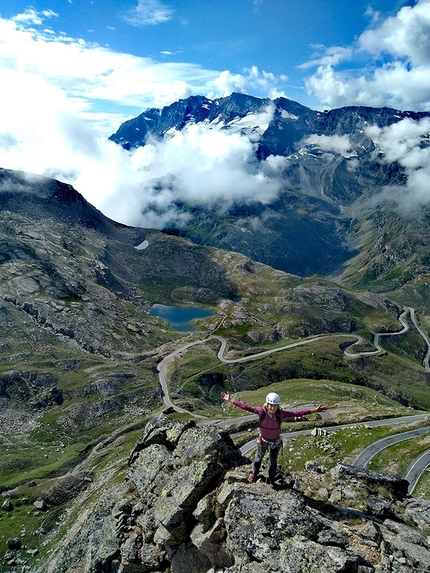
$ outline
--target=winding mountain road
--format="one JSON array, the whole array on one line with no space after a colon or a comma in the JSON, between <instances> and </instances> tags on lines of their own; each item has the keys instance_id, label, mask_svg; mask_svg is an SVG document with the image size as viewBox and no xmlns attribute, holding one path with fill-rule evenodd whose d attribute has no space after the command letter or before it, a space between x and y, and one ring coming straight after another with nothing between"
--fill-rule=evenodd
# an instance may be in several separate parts
<instances>
[{"instance_id":1,"label":"winding mountain road","mask_svg":"<svg viewBox=\"0 0 430 573\"><path fill-rule=\"evenodd\" d=\"M388 447L397 443L411 439L427 432L430 430L430 426L425 426L427 427L417 429L383 438L374 442L364 449L354 461L352 465L364 468L379 452Z\"/></svg>"},{"instance_id":2,"label":"winding mountain road","mask_svg":"<svg viewBox=\"0 0 430 573\"><path fill-rule=\"evenodd\" d=\"M165 372L166 364L176 356L180 355L188 349L199 344L204 344L212 340L219 341L220 347L217 356L220 361L226 364L240 363L258 359L271 354L315 342L325 338L347 338L356 340L342 352L350 358L376 355L384 351L381 346L381 338L403 334L409 330L409 325L406 319L408 313L413 324L427 345L427 351L423 363L426 372L430 372L429 360L430 356L430 342L427 336L418 325L415 315L415 308L405 306L403 311L399 317L399 321L403 327L400 331L384 333L378 333L374 335L374 342L375 350L358 352L351 352L351 348L365 342L361 336L353 334L332 334L320 335L307 339L239 358L229 359L224 356L227 344L226 338L216 335L211 335L201 340L197 340L186 344L166 356L158 365L159 379L163 394L164 403L177 412L186 413L193 417L200 419L202 423L211 423L215 421L186 410L175 405L170 399ZM353 463L363 468L377 452L395 443L412 438L425 432L427 430L422 428L417 433L409 432L385 438L376 442L364 450ZM420 476L430 463L430 451L429 449L410 465L405 477L410 483L409 490L413 491ZM367 422L366 425L384 425L399 422L407 422L416 419L424 419L427 414ZM216 425L223 426L239 421L255 418L255 414L231 419L216 421ZM255 439L241 447L241 452L245 454L255 447ZM285 438L290 438L296 435L311 433L309 429L281 435ZM324 429L328 431L335 429L357 426L357 423L352 423ZM407 433L412 435L406 437Z\"/></svg>"},{"instance_id":3,"label":"winding mountain road","mask_svg":"<svg viewBox=\"0 0 430 573\"><path fill-rule=\"evenodd\" d=\"M352 465L365 468L370 461L382 450L394 444L415 438L430 431L430 426L424 427L386 437L371 444L361 452ZM409 483L408 492L412 493L415 488L418 481L422 474L430 463L430 450L427 450L411 463L406 472L404 477Z\"/></svg>"},{"instance_id":4,"label":"winding mountain road","mask_svg":"<svg viewBox=\"0 0 430 573\"><path fill-rule=\"evenodd\" d=\"M352 344L349 348L344 351L345 355L352 358L356 358L362 356L366 356L377 355L383 351L380 341L382 337L386 337L398 335L405 333L409 330L409 326L406 320L407 314L412 310L408 307L403 310L403 311L399 318L399 322L401 323L403 327L400 331L385 333L378 333L374 335L374 341L373 343L375 347L375 351L369 351L354 353L351 352L350 349L364 340L360 336L361 340Z\"/></svg>"},{"instance_id":5,"label":"winding mountain road","mask_svg":"<svg viewBox=\"0 0 430 573\"><path fill-rule=\"evenodd\" d=\"M430 343L429 339L417 323L415 315L415 309L411 307L407 307L410 313L412 323L413 323L416 329L424 340L427 346L427 351L423 363L426 372L430 372L429 359L430 361Z\"/></svg>"},{"instance_id":6,"label":"winding mountain road","mask_svg":"<svg viewBox=\"0 0 430 573\"><path fill-rule=\"evenodd\" d=\"M417 459L412 462L408 468L404 477L409 483L408 492L412 494L421 476L430 464L430 450L427 450L420 455Z\"/></svg>"}]
</instances>

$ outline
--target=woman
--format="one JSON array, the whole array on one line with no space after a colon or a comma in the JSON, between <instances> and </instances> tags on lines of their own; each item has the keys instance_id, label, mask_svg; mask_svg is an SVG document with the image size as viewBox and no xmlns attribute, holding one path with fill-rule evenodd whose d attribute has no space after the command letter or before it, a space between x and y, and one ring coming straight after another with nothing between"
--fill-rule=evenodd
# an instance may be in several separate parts
<instances>
[{"instance_id":1,"label":"woman","mask_svg":"<svg viewBox=\"0 0 430 573\"><path fill-rule=\"evenodd\" d=\"M266 397L266 404L262 407L258 407L252 406L240 401L232 400L229 393L221 392L221 398L240 408L257 414L259 418L260 433L257 439L257 448L253 466L253 470L248 479L251 483L257 480L262 461L268 449L270 452L269 483L270 487L275 488L275 478L277 471L277 463L279 451L282 444L282 440L280 436L280 428L282 420L288 417L299 417L318 412L322 412L327 410L327 406L319 405L315 408L296 411L289 411L280 409L281 400L279 395L273 392L269 393Z\"/></svg>"}]
</instances>

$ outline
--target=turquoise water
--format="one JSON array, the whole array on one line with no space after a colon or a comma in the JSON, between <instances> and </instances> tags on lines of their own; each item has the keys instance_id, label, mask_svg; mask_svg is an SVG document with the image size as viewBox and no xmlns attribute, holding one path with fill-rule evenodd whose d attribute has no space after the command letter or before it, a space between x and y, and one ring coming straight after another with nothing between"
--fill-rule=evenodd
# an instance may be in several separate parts
<instances>
[{"instance_id":1,"label":"turquoise water","mask_svg":"<svg viewBox=\"0 0 430 573\"><path fill-rule=\"evenodd\" d=\"M185 332L198 330L189 322L192 320L198 318L202 318L213 315L214 313L203 308L199 307L188 308L177 306L169 306L158 304L154 304L150 310L150 315L162 318L168 321L173 329L180 332Z\"/></svg>"}]
</instances>

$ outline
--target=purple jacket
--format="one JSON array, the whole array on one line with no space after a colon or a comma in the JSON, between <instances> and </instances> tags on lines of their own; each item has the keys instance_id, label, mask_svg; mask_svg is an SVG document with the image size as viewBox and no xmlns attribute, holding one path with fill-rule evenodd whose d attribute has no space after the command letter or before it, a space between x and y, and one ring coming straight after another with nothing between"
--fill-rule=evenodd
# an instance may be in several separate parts
<instances>
[{"instance_id":1,"label":"purple jacket","mask_svg":"<svg viewBox=\"0 0 430 573\"><path fill-rule=\"evenodd\" d=\"M280 428L276 416L270 417L266 407L258 407L249 405L240 401L232 400L231 403L240 408L254 413L258 415L260 420L260 434L265 440L276 441L280 439ZM285 410L280 410L281 418L280 416L281 421L288 417L300 417L314 412L310 409L291 411ZM265 414L263 421L261 421L263 411Z\"/></svg>"}]
</instances>

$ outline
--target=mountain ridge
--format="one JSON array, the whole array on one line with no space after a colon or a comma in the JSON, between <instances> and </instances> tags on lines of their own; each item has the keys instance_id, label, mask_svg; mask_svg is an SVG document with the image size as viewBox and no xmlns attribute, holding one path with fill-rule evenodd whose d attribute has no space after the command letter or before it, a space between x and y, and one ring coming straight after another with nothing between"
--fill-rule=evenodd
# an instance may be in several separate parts
<instances>
[{"instance_id":1,"label":"mountain ridge","mask_svg":"<svg viewBox=\"0 0 430 573\"><path fill-rule=\"evenodd\" d=\"M402 215L399 205L408 184L408 170L397 160L389 160L387 154L375 138L375 129L381 134L387 129L404 122L416 123L430 116L429 112L400 111L392 108L377 108L353 106L323 111L315 111L285 98L270 100L238 94L212 100L196 96L182 100L155 112L151 110L151 119L145 119L145 112L123 124L109 139L132 150L153 140L166 141L177 133L199 124L204 129L238 134L249 139L254 146L255 159L264 176L278 185L277 196L265 201L251 197L223 202L224 208L206 203L203 181L200 201L189 202L181 201L174 204L176 212L189 218L185 224L183 216L172 219L165 228L189 238L198 244L209 245L243 253L253 259L300 276L324 275L353 286L352 269L355 261L374 258L375 254L366 237L370 226L376 224L374 214L377 210L382 216L372 233L377 234L385 215L386 236L393 236L392 215L401 215L402 225L409 237L417 224L423 239L412 246L422 258L430 244L426 223L426 206L419 205L408 215ZM379 283L390 275L392 263L378 252L382 276L373 278L374 270L366 271L366 288L381 290ZM151 191L154 195L171 189L176 183L167 175L154 181ZM276 176L266 171L266 160L273 157L278 159ZM417 275L409 271L409 263L405 258L403 277ZM424 133L419 143L422 149L428 148L429 140ZM391 190L393 197L389 201L387 190ZM228 197L228 184L225 192Z\"/></svg>"},{"instance_id":2,"label":"mountain ridge","mask_svg":"<svg viewBox=\"0 0 430 573\"><path fill-rule=\"evenodd\" d=\"M291 125L298 124L301 128L295 132L294 142L300 141L305 133L315 133L319 135L328 135L349 133L360 128L371 118L378 127L385 127L406 118L417 120L430 116L430 112L403 111L388 107L376 108L365 106L347 106L331 110L317 111L284 97L274 99L260 98L239 93L233 93L229 96L212 99L202 96L192 96L180 100L162 108L150 108L137 116L123 123L109 139L129 149L145 144L145 138L150 135L160 138L173 128L181 130L189 123L224 123L223 128L228 129L228 123L239 117L243 118L251 113L261 112L269 106L273 106L274 114L271 127L275 128L275 121ZM289 145L281 151L281 143L273 148L263 139L262 144L266 151L261 156L267 157L268 154L284 155L293 151Z\"/></svg>"}]
</instances>

